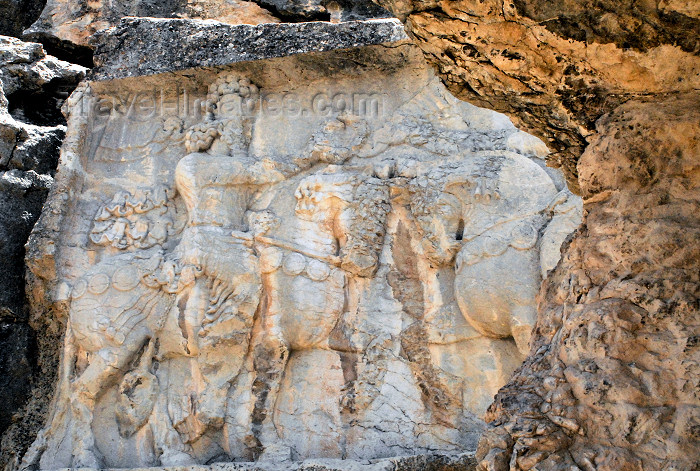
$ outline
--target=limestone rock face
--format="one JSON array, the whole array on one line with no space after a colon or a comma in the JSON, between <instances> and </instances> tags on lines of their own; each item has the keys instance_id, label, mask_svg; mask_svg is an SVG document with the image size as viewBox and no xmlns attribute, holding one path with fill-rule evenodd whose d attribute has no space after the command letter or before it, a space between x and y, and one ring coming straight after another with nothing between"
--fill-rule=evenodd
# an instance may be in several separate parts
<instances>
[{"instance_id":1,"label":"limestone rock face","mask_svg":"<svg viewBox=\"0 0 700 471\"><path fill-rule=\"evenodd\" d=\"M0 256L3 264L3 274L0 294L0 394L4 399L0 414L0 434L10 425L12 417L26 400L35 363L33 334L27 323L28 319L24 293L24 245L34 224L38 217L52 181L53 171L57 165L60 143L65 132L60 113L60 105L84 75L84 69L45 55L41 45L22 41L5 36L0 36ZM37 103L41 103L41 109L37 109Z\"/></svg>"},{"instance_id":2,"label":"limestone rock face","mask_svg":"<svg viewBox=\"0 0 700 471\"><path fill-rule=\"evenodd\" d=\"M488 403L524 358L536 318L536 297L543 273L557 263L556 251L580 218L580 207L558 172L545 168L543 145L519 132L505 116L455 100L424 63L420 51L401 35L396 21L270 26L259 41L243 41L262 27L204 24L195 20L126 20L99 38L95 72L70 98L68 128L55 184L28 246L29 283L34 327L64 334L60 355L54 403L45 412L46 424L22 459L21 469L173 466L256 460L240 469L460 469L474 465L470 455L445 456L475 449ZM137 48L140 31L151 31L155 45L176 37L172 52L153 51L153 67L120 55L116 44ZM290 35L301 36L318 51L297 47ZM312 464L319 459L347 461ZM385 458L420 454L423 458Z\"/></svg>"},{"instance_id":3,"label":"limestone rock face","mask_svg":"<svg viewBox=\"0 0 700 471\"><path fill-rule=\"evenodd\" d=\"M517 126L542 138L553 151L549 158L551 165L562 167L573 191L578 191L576 163L587 144L587 137L595 133L595 120L626 101L640 95L680 92L700 89L700 12L695 1L636 2L572 0L471 0L446 1L379 0L381 4L405 22L407 30L437 70L447 86L456 96L477 105L503 112L512 117Z\"/></svg>"},{"instance_id":4,"label":"limestone rock face","mask_svg":"<svg viewBox=\"0 0 700 471\"><path fill-rule=\"evenodd\" d=\"M570 186L584 196L584 223L565 250L562 261L544 282L539 297L538 321L529 358L497 396L486 417L492 427L482 436L477 457L483 470L645 469L696 469L698 456L697 425L700 421L697 392L698 334L698 160L698 69L698 2L600 2L531 0L508 2L384 2L406 21L407 28L454 92L467 100L506 112L525 127L545 136L568 176Z\"/></svg>"},{"instance_id":5,"label":"limestone rock face","mask_svg":"<svg viewBox=\"0 0 700 471\"><path fill-rule=\"evenodd\" d=\"M483 469L533 469L568 469L572 466L605 470L622 469L693 469L700 454L697 438L700 404L697 393L698 323L699 272L698 219L700 147L697 136L700 108L698 94L632 101L598 121L598 134L579 161L579 174L586 212L583 225L569 246L562 261L541 288L540 313L530 357L509 384L498 395L486 418L497 426L485 434L477 456Z\"/></svg>"}]
</instances>

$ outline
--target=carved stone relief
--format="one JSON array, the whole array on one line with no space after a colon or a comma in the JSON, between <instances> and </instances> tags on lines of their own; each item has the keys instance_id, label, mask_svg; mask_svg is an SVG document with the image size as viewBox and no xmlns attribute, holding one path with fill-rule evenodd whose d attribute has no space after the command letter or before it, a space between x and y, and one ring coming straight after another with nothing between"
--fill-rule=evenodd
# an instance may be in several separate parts
<instances>
[{"instance_id":1,"label":"carved stone relief","mask_svg":"<svg viewBox=\"0 0 700 471\"><path fill-rule=\"evenodd\" d=\"M56 252L58 272L54 296L65 304L67 323L61 375L50 420L24 459L24 468L169 466L230 461L281 461L314 458L377 458L429 451L474 449L487 404L524 357L535 319L535 298L543 275L557 263L559 246L580 220L580 205L542 165L542 158L504 117L457 101L445 91L409 44L392 49L366 47L364 63L347 61L347 52L329 53L326 66L313 68L303 56L238 64L227 68L87 84L74 98L87 111L71 116L70 129L85 138L63 154L64 174L81 175L80 192L64 215ZM144 93L156 86L171 101L188 89L186 112L138 118L108 105L113 96ZM272 111L272 100L281 102L282 112Z\"/></svg>"}]
</instances>

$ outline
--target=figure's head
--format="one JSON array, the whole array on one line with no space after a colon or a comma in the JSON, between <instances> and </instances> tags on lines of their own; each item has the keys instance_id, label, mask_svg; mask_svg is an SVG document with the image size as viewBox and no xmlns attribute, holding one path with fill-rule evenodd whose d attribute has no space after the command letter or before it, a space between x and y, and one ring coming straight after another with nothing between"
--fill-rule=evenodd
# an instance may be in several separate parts
<instances>
[{"instance_id":1,"label":"figure's head","mask_svg":"<svg viewBox=\"0 0 700 471\"><path fill-rule=\"evenodd\" d=\"M333 235L338 242L343 269L347 272L362 277L368 277L373 275L379 263L379 255L384 239L386 218L391 206L389 202L389 188L385 181L369 176L365 173L352 173L345 171L339 166L330 166L322 173L314 174L301 181L294 195L297 199L296 214L299 219L316 223L320 229Z\"/></svg>"},{"instance_id":2,"label":"figure's head","mask_svg":"<svg viewBox=\"0 0 700 471\"><path fill-rule=\"evenodd\" d=\"M259 97L259 88L254 84L249 79L238 74L233 73L218 78L214 83L210 85L207 97L207 102L213 109L211 110L216 120L221 120L239 116L248 116L254 112L257 106Z\"/></svg>"},{"instance_id":3,"label":"figure's head","mask_svg":"<svg viewBox=\"0 0 700 471\"><path fill-rule=\"evenodd\" d=\"M302 220L318 222L329 222L335 218L341 210L347 207L353 196L353 182L350 175L340 172L336 166L330 166L325 170L329 173L320 173L309 176L301 181L295 192L297 203L295 209L297 217Z\"/></svg>"},{"instance_id":4,"label":"figure's head","mask_svg":"<svg viewBox=\"0 0 700 471\"><path fill-rule=\"evenodd\" d=\"M257 108L259 95L259 88L248 79L235 74L219 77L209 88L207 99L203 104L205 119L193 126L185 133L185 145L188 153L207 152L222 155L234 155L247 153L252 127L252 116Z\"/></svg>"},{"instance_id":5,"label":"figure's head","mask_svg":"<svg viewBox=\"0 0 700 471\"><path fill-rule=\"evenodd\" d=\"M302 169L306 169L320 163L339 165L358 153L368 134L368 125L365 119L348 114L343 113L327 121L324 126L312 134L301 156L295 159L295 164Z\"/></svg>"},{"instance_id":6,"label":"figure's head","mask_svg":"<svg viewBox=\"0 0 700 471\"><path fill-rule=\"evenodd\" d=\"M266 210L261 211L252 211L248 213L248 224L251 231L257 235L262 235L279 226L279 220L272 211Z\"/></svg>"}]
</instances>

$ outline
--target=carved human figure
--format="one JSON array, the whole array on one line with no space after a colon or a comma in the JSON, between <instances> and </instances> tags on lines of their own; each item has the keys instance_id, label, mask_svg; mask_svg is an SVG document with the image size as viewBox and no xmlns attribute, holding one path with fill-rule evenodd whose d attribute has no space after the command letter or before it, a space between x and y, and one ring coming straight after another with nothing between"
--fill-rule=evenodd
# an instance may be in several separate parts
<instances>
[{"instance_id":1,"label":"carved human figure","mask_svg":"<svg viewBox=\"0 0 700 471\"><path fill-rule=\"evenodd\" d=\"M547 222L546 209L557 192L552 180L537 164L517 154L508 153L496 155L475 155L463 163L441 168L422 178L433 182L422 187L440 187L431 195L418 191L424 197L412 200L413 211L424 233L423 247L428 258L437 265L454 263L455 275L455 294L460 310L468 322L483 335L494 338L513 337L520 351L527 354L531 332L536 319L536 297L540 283L540 267L538 247L539 232ZM416 188L420 188L422 183L416 182Z\"/></svg>"},{"instance_id":2,"label":"carved human figure","mask_svg":"<svg viewBox=\"0 0 700 471\"><path fill-rule=\"evenodd\" d=\"M166 403L162 408L168 412L159 423L170 421L182 440L172 439L169 428L165 426L160 442L171 443L167 461L161 457L161 464L191 464L196 462L191 446L210 429L222 427L225 421L226 399L231 381L235 378L244 362L255 312L258 307L262 288L258 259L253 248L253 234L248 231L246 214L251 198L261 187L285 179L270 163L258 161L247 155L251 122L242 112L245 98L256 90L247 80L229 76L211 86L218 119L199 126L188 135L188 148L193 151L178 162L175 172L175 184L187 208L188 222L179 245L174 251L174 258L182 265L195 266L201 274L189 288L179 293L175 302L178 312L169 318L181 320L169 324L172 334L164 337L176 339L179 332L187 339L186 345L162 343L161 356L171 360L171 368L163 368L158 378L169 384ZM195 371L190 375L182 376L182 371Z\"/></svg>"},{"instance_id":3,"label":"carved human figure","mask_svg":"<svg viewBox=\"0 0 700 471\"><path fill-rule=\"evenodd\" d=\"M329 336L343 314L346 303L346 287L349 276L372 276L378 262L377 249L370 239L382 231L375 229L368 239L367 223L372 221L357 221L357 212L362 203L357 193L364 177L343 171L339 167L331 165L321 173L312 174L301 181L294 194L296 201L291 240L283 241L263 236L256 237L256 246L259 250L265 297L261 336L256 345L256 370L268 389L263 408L267 414L259 434L259 440L266 450L277 449L282 440L275 428L275 406L282 374L292 351L316 349L329 349ZM381 220L387 213L378 210L375 216ZM363 194L370 198L377 195Z\"/></svg>"},{"instance_id":4,"label":"carved human figure","mask_svg":"<svg viewBox=\"0 0 700 471\"><path fill-rule=\"evenodd\" d=\"M242 112L243 99L258 90L245 79L228 75L210 88L218 113L188 133L185 144L190 153L177 164L174 184L187 209L187 223L173 252L165 253L162 246L173 220L167 213L167 201L152 201L150 194L144 199L121 192L99 210L90 237L93 243L130 251L106 258L91 268L73 286L64 357L63 380L53 418L25 458L25 468L38 464L50 434L59 432L69 413L73 456L68 466L100 468L103 464L92 429L94 409L100 395L120 380L138 385L145 383L123 373L140 357L142 375L152 375L151 361L194 361L194 377L178 385L165 366L155 374L168 388L161 387L156 404L140 403L139 411L117 410L117 419L122 419L119 432L130 433L150 420L161 465L193 464L196 460L189 446L210 427L223 425L227 386L241 367L261 291L260 269L244 219L249 199L259 186L281 180L284 176L264 163L252 161L247 152L251 122ZM75 359L85 359L74 368Z\"/></svg>"}]
</instances>

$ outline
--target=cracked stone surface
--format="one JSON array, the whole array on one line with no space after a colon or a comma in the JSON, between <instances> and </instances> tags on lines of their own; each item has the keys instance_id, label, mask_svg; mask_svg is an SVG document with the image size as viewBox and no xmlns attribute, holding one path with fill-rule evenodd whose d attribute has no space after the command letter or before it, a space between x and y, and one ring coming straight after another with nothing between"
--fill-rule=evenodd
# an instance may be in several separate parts
<instances>
[{"instance_id":1,"label":"cracked stone surface","mask_svg":"<svg viewBox=\"0 0 700 471\"><path fill-rule=\"evenodd\" d=\"M249 24L274 23L280 20L265 9L252 2L244 0L151 0L131 1L119 0L99 1L48 0L40 16L25 32L27 38L43 43L57 54L78 57L83 61L90 61L89 38L92 34L118 24L122 17L193 18L215 20L235 24Z\"/></svg>"},{"instance_id":2,"label":"cracked stone surface","mask_svg":"<svg viewBox=\"0 0 700 471\"><path fill-rule=\"evenodd\" d=\"M84 61L89 61L89 37L96 32L118 25L123 17L173 18L213 20L230 24L244 24L255 25L264 23L322 21L350 21L392 17L387 11L369 0L307 0L302 2L295 0L149 0L132 1L116 0L105 1L69 0L51 0L45 1L13 0L7 2L6 33L19 36L26 27L26 38L41 42L59 55L79 56Z\"/></svg>"},{"instance_id":3,"label":"cracked stone surface","mask_svg":"<svg viewBox=\"0 0 700 471\"><path fill-rule=\"evenodd\" d=\"M368 21L357 21L335 24L324 22L313 22L296 24L230 25L224 23L186 20L138 18L126 18L116 28L95 39L97 45L94 58L97 68L92 74L92 78L99 80L149 75L198 67L220 66L238 62L258 60L312 52L321 52L377 44L388 44L408 40L401 24L395 19ZM148 42L143 42L142 37L150 37Z\"/></svg>"},{"instance_id":4,"label":"cracked stone surface","mask_svg":"<svg viewBox=\"0 0 700 471\"><path fill-rule=\"evenodd\" d=\"M61 141L65 133L64 121L60 113L60 105L85 74L85 69L46 56L40 44L23 42L14 38L0 35L0 258L3 263L3 282L0 291L0 394L3 398L3 406L0 410L0 432L4 432L16 418L15 415L25 403L30 390L30 381L36 370L36 350L34 333L27 323L28 319L24 285L24 245L34 224L38 218L52 182Z\"/></svg>"},{"instance_id":5,"label":"cracked stone surface","mask_svg":"<svg viewBox=\"0 0 700 471\"><path fill-rule=\"evenodd\" d=\"M428 454L371 460L363 460L311 459L300 462L217 463L210 465L196 465L184 467L159 467L158 471L474 471L476 464L473 453L462 453L460 454ZM132 471L141 471L154 470L154 468L133 468ZM87 471L91 470L88 468L81 468Z\"/></svg>"},{"instance_id":6,"label":"cracked stone surface","mask_svg":"<svg viewBox=\"0 0 700 471\"><path fill-rule=\"evenodd\" d=\"M443 1L381 0L377 2L402 20L408 32L455 96L474 104L508 114L518 127L543 139L552 151L548 163L563 170L573 191L578 192L577 161L595 130L596 120L628 100L639 96L700 90L700 61L698 57L700 30L700 14L696 2L673 1L651 2L635 2L572 0L475 0Z\"/></svg>"},{"instance_id":7,"label":"cracked stone surface","mask_svg":"<svg viewBox=\"0 0 700 471\"><path fill-rule=\"evenodd\" d=\"M584 223L563 252L563 260L544 282L539 295L538 320L529 357L498 395L486 416L491 425L481 439L477 456L481 470L658 469L697 469L700 405L697 392L698 336L698 172L698 98L700 61L698 50L700 15L696 1L610 2L520 0L439 2L390 1L381 3L403 19L407 29L454 93L469 101L508 113L519 125L543 137L554 151L549 161L565 170L571 188L584 197Z\"/></svg>"},{"instance_id":8,"label":"cracked stone surface","mask_svg":"<svg viewBox=\"0 0 700 471\"><path fill-rule=\"evenodd\" d=\"M541 278L558 264L561 244L581 221L581 200L566 189L562 173L545 166L546 148L539 140L518 130L505 116L460 102L446 90L395 21L246 26L188 20L126 19L97 38L96 69L67 101L68 126L55 183L27 248L28 282L33 328L52 333L55 344L40 344L42 353L61 362L40 364L44 377L56 380L54 402L31 401L27 408L45 424L25 454L17 444L12 469L186 467L228 461L211 469L472 469L477 441L485 427L484 412L528 351ZM37 429L25 423L16 429L32 438ZM136 40L146 32L153 38L147 45Z\"/></svg>"}]
</instances>

